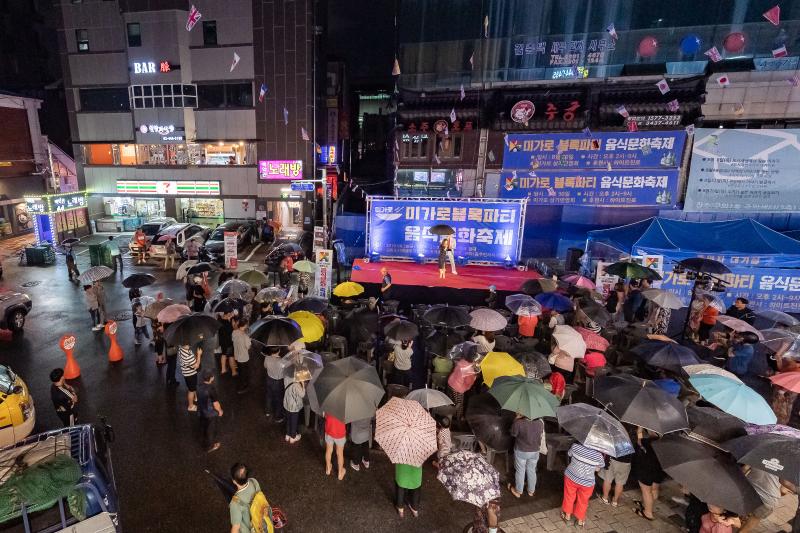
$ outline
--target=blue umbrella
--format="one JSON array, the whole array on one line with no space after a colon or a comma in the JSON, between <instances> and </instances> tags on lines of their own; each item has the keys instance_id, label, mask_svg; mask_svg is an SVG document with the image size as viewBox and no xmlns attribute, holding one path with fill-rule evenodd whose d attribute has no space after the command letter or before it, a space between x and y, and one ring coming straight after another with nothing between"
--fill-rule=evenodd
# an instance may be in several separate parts
<instances>
[{"instance_id":1,"label":"blue umbrella","mask_svg":"<svg viewBox=\"0 0 800 533\"><path fill-rule=\"evenodd\" d=\"M690 383L704 399L713 404L725 412L737 417L746 422L754 424L775 424L777 420L775 414L764 398L755 391L741 382L735 381L726 377L714 374L697 374L689 378Z\"/></svg>"},{"instance_id":2,"label":"blue umbrella","mask_svg":"<svg viewBox=\"0 0 800 533\"><path fill-rule=\"evenodd\" d=\"M573 307L571 300L563 295L556 293L549 292L547 293L542 293L538 294L533 298L537 301L544 307L559 312L571 311Z\"/></svg>"}]
</instances>

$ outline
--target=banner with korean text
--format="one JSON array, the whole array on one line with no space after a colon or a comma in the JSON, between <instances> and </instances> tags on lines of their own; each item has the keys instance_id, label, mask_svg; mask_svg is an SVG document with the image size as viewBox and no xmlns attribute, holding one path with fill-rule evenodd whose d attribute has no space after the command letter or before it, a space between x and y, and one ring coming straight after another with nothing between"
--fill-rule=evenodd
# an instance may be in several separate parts
<instances>
[{"instance_id":1,"label":"banner with korean text","mask_svg":"<svg viewBox=\"0 0 800 533\"><path fill-rule=\"evenodd\" d=\"M317 249L315 252L315 261L318 267L315 272L315 291L314 296L325 299L330 299L331 295L332 270L333 262L333 250L327 249Z\"/></svg>"},{"instance_id":2,"label":"banner with korean text","mask_svg":"<svg viewBox=\"0 0 800 533\"><path fill-rule=\"evenodd\" d=\"M671 209L677 205L679 173L686 137L685 131L615 132L588 132L582 133L544 134L508 134L505 140L503 167L499 194L500 198L527 198L531 204L552 205L619 206L624 207L654 206Z\"/></svg>"},{"instance_id":3,"label":"banner with korean text","mask_svg":"<svg viewBox=\"0 0 800 533\"><path fill-rule=\"evenodd\" d=\"M385 257L416 259L421 256L427 259L435 259L438 255L440 236L431 233L429 228L440 225L453 227L456 246L455 256L464 258L468 261L502 263L509 258L514 261L518 259L520 251L521 227L525 214L524 201L485 201L417 199L394 199L370 197L368 219L368 254L377 253Z\"/></svg>"}]
</instances>

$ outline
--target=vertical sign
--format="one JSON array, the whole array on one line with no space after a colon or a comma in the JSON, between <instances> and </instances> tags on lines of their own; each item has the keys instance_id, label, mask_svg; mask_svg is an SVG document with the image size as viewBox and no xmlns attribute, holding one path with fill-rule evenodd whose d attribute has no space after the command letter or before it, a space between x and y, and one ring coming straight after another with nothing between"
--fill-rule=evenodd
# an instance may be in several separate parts
<instances>
[{"instance_id":1,"label":"vertical sign","mask_svg":"<svg viewBox=\"0 0 800 533\"><path fill-rule=\"evenodd\" d=\"M618 276L605 273L606 267L612 263L608 262L603 262L601 261L597 263L596 270L596 278L595 280L596 290L603 295L604 300L608 299L609 294L613 291L616 284L619 280Z\"/></svg>"},{"instance_id":2,"label":"vertical sign","mask_svg":"<svg viewBox=\"0 0 800 533\"><path fill-rule=\"evenodd\" d=\"M325 248L325 232L324 227L320 226L314 226L313 239L313 251L315 252L318 250Z\"/></svg>"},{"instance_id":3,"label":"vertical sign","mask_svg":"<svg viewBox=\"0 0 800 533\"><path fill-rule=\"evenodd\" d=\"M237 240L237 232L224 232L224 253L225 267L229 269L236 269L238 265Z\"/></svg>"},{"instance_id":4,"label":"vertical sign","mask_svg":"<svg viewBox=\"0 0 800 533\"><path fill-rule=\"evenodd\" d=\"M316 263L318 267L315 274L315 288L316 292L315 296L326 299L330 299L331 293L332 265L333 261L333 251L328 249L319 249L315 251Z\"/></svg>"},{"instance_id":5,"label":"vertical sign","mask_svg":"<svg viewBox=\"0 0 800 533\"><path fill-rule=\"evenodd\" d=\"M330 145L338 145L338 140L339 118L338 108L327 108L327 135L326 142Z\"/></svg>"}]
</instances>

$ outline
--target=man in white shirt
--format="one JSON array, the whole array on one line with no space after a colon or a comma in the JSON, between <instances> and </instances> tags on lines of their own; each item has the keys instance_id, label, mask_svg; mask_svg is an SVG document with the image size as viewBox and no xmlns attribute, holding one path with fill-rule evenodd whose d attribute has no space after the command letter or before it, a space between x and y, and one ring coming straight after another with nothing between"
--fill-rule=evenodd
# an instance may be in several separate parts
<instances>
[{"instance_id":1,"label":"man in white shirt","mask_svg":"<svg viewBox=\"0 0 800 533\"><path fill-rule=\"evenodd\" d=\"M452 235L448 235L445 237L446 255L450 265L452 274L457 275L457 273L455 264L454 251L456 247L456 238Z\"/></svg>"}]
</instances>

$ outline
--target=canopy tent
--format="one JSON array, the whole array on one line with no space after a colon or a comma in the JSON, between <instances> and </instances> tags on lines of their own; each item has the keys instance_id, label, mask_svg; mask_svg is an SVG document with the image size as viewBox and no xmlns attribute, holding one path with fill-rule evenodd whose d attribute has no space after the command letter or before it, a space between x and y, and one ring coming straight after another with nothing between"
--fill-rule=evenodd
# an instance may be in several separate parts
<instances>
[{"instance_id":1,"label":"canopy tent","mask_svg":"<svg viewBox=\"0 0 800 533\"><path fill-rule=\"evenodd\" d=\"M696 256L710 256L730 265L743 262L739 258L747 257L749 266L768 267L796 267L800 261L800 242L771 229L752 219L741 219L717 222L693 222L653 217L643 221L614 228L592 231L587 233L587 250L592 250L594 244L603 244L626 254L638 256L649 254L663 255L675 261Z\"/></svg>"}]
</instances>

